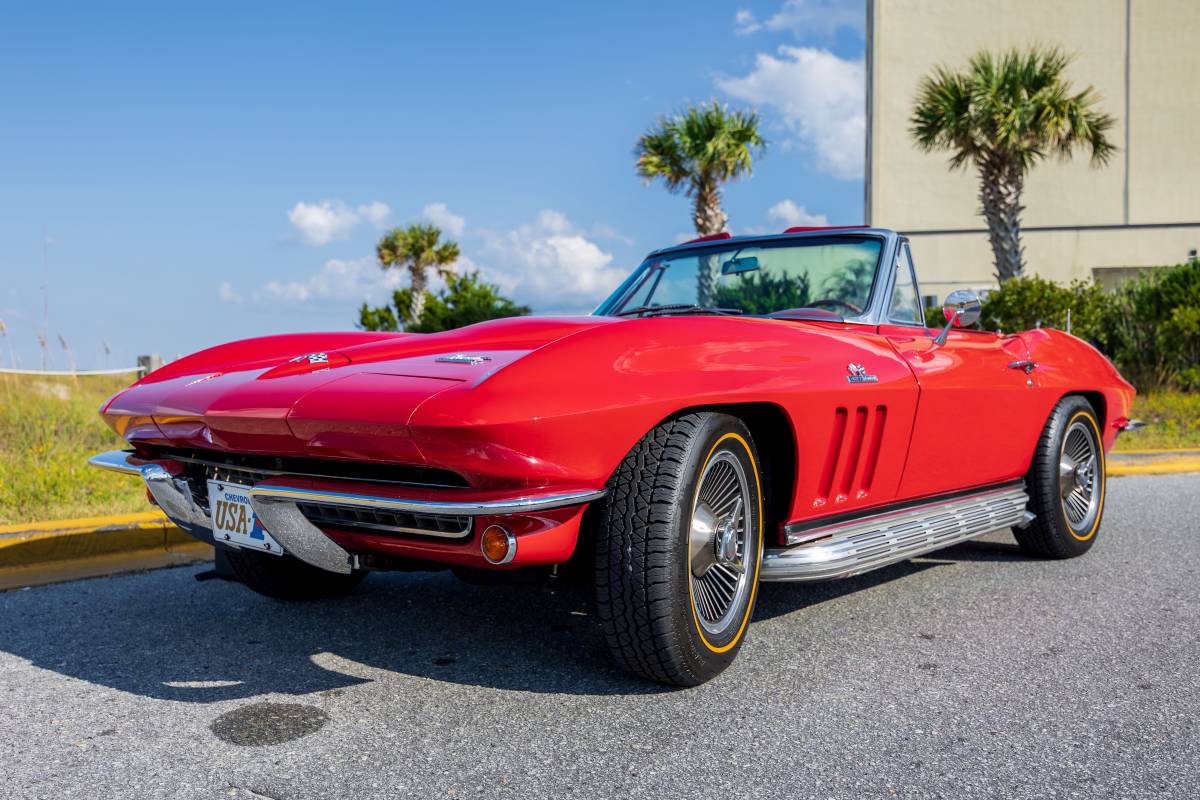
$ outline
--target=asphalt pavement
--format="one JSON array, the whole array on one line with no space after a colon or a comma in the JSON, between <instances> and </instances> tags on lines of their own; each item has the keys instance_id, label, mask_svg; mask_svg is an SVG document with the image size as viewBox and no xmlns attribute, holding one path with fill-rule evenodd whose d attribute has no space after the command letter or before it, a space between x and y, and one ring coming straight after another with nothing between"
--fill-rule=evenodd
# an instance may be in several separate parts
<instances>
[{"instance_id":1,"label":"asphalt pavement","mask_svg":"<svg viewBox=\"0 0 1200 800\"><path fill-rule=\"evenodd\" d=\"M349 598L294 606L270 601L230 582L195 580L196 566L0 593L0 798L314 798L473 797L1086 798L1194 798L1200 788L1200 474L1112 479L1101 537L1088 556L1059 562L1024 559L1007 531L845 582L763 586L747 644L732 669L696 690L668 690L629 677L612 667L583 594L526 587L486 588L463 585L447 574L379 574Z\"/></svg>"}]
</instances>

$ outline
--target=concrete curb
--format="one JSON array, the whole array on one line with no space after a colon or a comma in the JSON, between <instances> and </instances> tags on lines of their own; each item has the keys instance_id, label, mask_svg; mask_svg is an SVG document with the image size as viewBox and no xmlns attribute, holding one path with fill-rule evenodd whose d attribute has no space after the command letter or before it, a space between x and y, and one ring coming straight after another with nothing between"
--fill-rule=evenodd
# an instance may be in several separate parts
<instances>
[{"instance_id":1,"label":"concrete curb","mask_svg":"<svg viewBox=\"0 0 1200 800\"><path fill-rule=\"evenodd\" d=\"M1200 472L1200 450L1188 450L1153 450L1114 452L1107 455L1107 474L1111 476L1169 474L1192 472Z\"/></svg>"},{"instance_id":2,"label":"concrete curb","mask_svg":"<svg viewBox=\"0 0 1200 800\"><path fill-rule=\"evenodd\" d=\"M176 527L159 511L82 519L0 526L0 590L194 562L213 558L212 548L192 538Z\"/></svg>"}]
</instances>

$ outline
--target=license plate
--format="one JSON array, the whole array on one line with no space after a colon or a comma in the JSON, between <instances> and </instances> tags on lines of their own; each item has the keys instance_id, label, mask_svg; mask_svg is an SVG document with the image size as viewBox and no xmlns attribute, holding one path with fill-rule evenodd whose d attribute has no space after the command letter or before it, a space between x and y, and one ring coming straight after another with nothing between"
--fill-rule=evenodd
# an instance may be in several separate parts
<instances>
[{"instance_id":1,"label":"license plate","mask_svg":"<svg viewBox=\"0 0 1200 800\"><path fill-rule=\"evenodd\" d=\"M263 527L256 517L249 499L249 486L214 480L209 480L207 484L214 539L218 542L280 555L285 551Z\"/></svg>"}]
</instances>

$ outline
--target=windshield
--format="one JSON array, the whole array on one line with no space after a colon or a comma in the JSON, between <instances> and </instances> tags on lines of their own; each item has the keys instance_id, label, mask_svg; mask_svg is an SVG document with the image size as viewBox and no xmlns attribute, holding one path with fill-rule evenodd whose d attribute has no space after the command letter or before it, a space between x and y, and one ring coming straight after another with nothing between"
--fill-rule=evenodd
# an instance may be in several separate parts
<instances>
[{"instance_id":1,"label":"windshield","mask_svg":"<svg viewBox=\"0 0 1200 800\"><path fill-rule=\"evenodd\" d=\"M845 318L861 316L867 309L883 243L878 238L816 238L778 242L762 242L665 254L645 261L631 278L600 306L599 313L614 315L699 312L764 315L791 309L823 309Z\"/></svg>"}]
</instances>

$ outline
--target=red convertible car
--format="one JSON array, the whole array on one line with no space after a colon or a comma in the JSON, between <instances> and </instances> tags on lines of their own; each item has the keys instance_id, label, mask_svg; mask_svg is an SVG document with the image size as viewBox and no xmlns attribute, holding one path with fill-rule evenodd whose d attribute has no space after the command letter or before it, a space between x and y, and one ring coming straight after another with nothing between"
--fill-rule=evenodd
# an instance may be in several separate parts
<instances>
[{"instance_id":1,"label":"red convertible car","mask_svg":"<svg viewBox=\"0 0 1200 800\"><path fill-rule=\"evenodd\" d=\"M978 296L961 290L947 297L944 320L926 321L908 240L888 229L792 229L780 235L733 237L722 234L655 251L588 317L502 319L437 334L346 332L272 336L213 347L158 369L107 401L100 413L132 449L96 455L93 465L143 477L153 501L182 529L219 548L239 580L272 598L303 599L350 591L370 570L450 568L468 579L492 571L589 575L606 639L620 664L649 679L679 685L697 685L725 669L743 644L760 581L825 581L861 573L1010 526L1025 553L1061 559L1085 553L1096 540L1105 501L1105 452L1127 425L1134 388L1090 345L1057 330L1039 329L1004 335L970 328L981 312Z\"/></svg>"}]
</instances>

